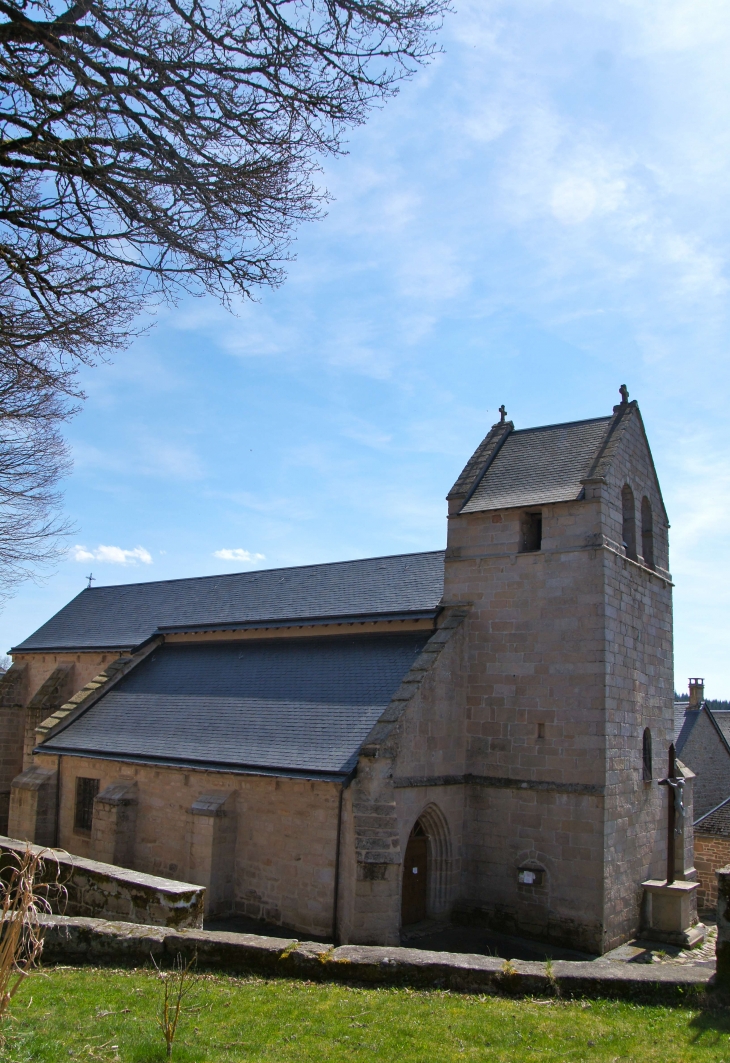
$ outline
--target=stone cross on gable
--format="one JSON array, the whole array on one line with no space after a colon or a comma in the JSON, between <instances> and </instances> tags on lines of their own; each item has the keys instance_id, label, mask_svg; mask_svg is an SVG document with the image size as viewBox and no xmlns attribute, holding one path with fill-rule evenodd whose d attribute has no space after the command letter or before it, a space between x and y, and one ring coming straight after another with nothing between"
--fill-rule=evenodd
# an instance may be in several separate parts
<instances>
[{"instance_id":1,"label":"stone cross on gable","mask_svg":"<svg viewBox=\"0 0 730 1063\"><path fill-rule=\"evenodd\" d=\"M506 416L507 412L503 403L499 408L500 418L500 424L504 424L506 420Z\"/></svg>"}]
</instances>

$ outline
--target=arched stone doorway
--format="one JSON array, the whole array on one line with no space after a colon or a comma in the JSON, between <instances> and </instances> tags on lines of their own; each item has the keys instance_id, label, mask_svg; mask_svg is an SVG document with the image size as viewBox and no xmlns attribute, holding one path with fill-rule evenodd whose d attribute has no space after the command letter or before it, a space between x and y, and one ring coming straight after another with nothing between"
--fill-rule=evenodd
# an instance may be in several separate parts
<instances>
[{"instance_id":1,"label":"arched stone doorway","mask_svg":"<svg viewBox=\"0 0 730 1063\"><path fill-rule=\"evenodd\" d=\"M403 864L402 901L401 921L404 926L418 922L428 917L441 916L448 912L450 890L451 858L450 835L447 822L441 810L435 804L428 804L417 820L408 839Z\"/></svg>"},{"instance_id":2,"label":"arched stone doorway","mask_svg":"<svg viewBox=\"0 0 730 1063\"><path fill-rule=\"evenodd\" d=\"M403 867L402 902L401 920L403 925L416 923L426 918L428 905L428 837L419 818L413 828L407 844Z\"/></svg>"}]
</instances>

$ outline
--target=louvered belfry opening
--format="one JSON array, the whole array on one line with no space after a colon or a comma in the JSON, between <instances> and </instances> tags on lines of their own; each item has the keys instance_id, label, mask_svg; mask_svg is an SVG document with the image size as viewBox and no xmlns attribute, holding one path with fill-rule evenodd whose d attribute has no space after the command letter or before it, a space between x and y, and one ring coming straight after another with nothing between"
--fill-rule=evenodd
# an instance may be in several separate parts
<instances>
[{"instance_id":1,"label":"louvered belfry opening","mask_svg":"<svg viewBox=\"0 0 730 1063\"><path fill-rule=\"evenodd\" d=\"M542 540L542 516L541 512L528 512L523 515L521 526L521 541L520 548L521 552L533 552L541 550Z\"/></svg>"},{"instance_id":2,"label":"louvered belfry opening","mask_svg":"<svg viewBox=\"0 0 730 1063\"><path fill-rule=\"evenodd\" d=\"M648 498L645 495L642 500L641 509L642 539L642 553L644 564L648 567L655 568L653 523L653 517L651 505Z\"/></svg>"},{"instance_id":3,"label":"louvered belfry opening","mask_svg":"<svg viewBox=\"0 0 730 1063\"><path fill-rule=\"evenodd\" d=\"M642 753L643 771L643 781L648 782L653 779L652 739L650 728L646 728L643 733Z\"/></svg>"},{"instance_id":4,"label":"louvered belfry opening","mask_svg":"<svg viewBox=\"0 0 730 1063\"><path fill-rule=\"evenodd\" d=\"M636 528L635 503L634 494L629 485L625 484L622 490L623 539L623 544L627 557L633 560L637 560Z\"/></svg>"}]
</instances>

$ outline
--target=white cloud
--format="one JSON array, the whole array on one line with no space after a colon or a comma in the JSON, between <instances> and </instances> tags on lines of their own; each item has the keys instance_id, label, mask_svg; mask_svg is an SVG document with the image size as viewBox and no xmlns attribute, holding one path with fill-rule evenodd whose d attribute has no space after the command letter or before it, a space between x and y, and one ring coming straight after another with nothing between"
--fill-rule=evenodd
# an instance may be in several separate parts
<instances>
[{"instance_id":1,"label":"white cloud","mask_svg":"<svg viewBox=\"0 0 730 1063\"><path fill-rule=\"evenodd\" d=\"M152 556L146 549L140 546L130 550L126 550L116 546L99 545L95 550L90 550L81 545L75 545L71 552L72 559L78 562L97 561L104 563L134 565L138 562L152 564Z\"/></svg>"},{"instance_id":2,"label":"white cloud","mask_svg":"<svg viewBox=\"0 0 730 1063\"><path fill-rule=\"evenodd\" d=\"M213 556L222 560L246 562L250 563L265 560L265 555L258 553L253 553L241 548L228 549L224 548L213 552Z\"/></svg>"},{"instance_id":3,"label":"white cloud","mask_svg":"<svg viewBox=\"0 0 730 1063\"><path fill-rule=\"evenodd\" d=\"M596 188L592 182L583 178L569 178L555 185L551 198L551 204L553 213L558 220L566 224L577 224L586 220L593 212L596 206L598 198Z\"/></svg>"},{"instance_id":4,"label":"white cloud","mask_svg":"<svg viewBox=\"0 0 730 1063\"><path fill-rule=\"evenodd\" d=\"M75 545L71 552L73 560L80 562L86 562L84 561L94 560L94 554L86 549L86 547L79 545Z\"/></svg>"}]
</instances>

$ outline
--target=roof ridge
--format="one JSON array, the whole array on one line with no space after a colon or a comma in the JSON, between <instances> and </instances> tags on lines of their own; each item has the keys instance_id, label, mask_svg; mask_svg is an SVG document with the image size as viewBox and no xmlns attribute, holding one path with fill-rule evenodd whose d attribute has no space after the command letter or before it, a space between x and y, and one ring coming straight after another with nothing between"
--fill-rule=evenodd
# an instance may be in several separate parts
<instances>
[{"instance_id":1,"label":"roof ridge","mask_svg":"<svg viewBox=\"0 0 730 1063\"><path fill-rule=\"evenodd\" d=\"M333 567L337 565L355 564L369 561L392 560L433 556L440 554L445 554L445 549L361 558L356 558L337 561L304 564L291 566L281 566L273 568L194 576L157 580L150 580L133 583L107 584L84 588L77 597L90 591L94 592L104 589L127 587L136 587L207 580L232 578L240 576L257 575L306 569Z\"/></svg>"},{"instance_id":2,"label":"roof ridge","mask_svg":"<svg viewBox=\"0 0 730 1063\"><path fill-rule=\"evenodd\" d=\"M723 807L730 802L730 796L725 798L725 799L712 809L705 813L693 822L693 826L697 826L705 819Z\"/></svg>"},{"instance_id":3,"label":"roof ridge","mask_svg":"<svg viewBox=\"0 0 730 1063\"><path fill-rule=\"evenodd\" d=\"M531 432L535 432L564 427L611 421L614 415L606 415L598 417L588 418L565 422L561 422L545 425L534 426L529 428L517 429L513 430L511 434L513 436Z\"/></svg>"}]
</instances>

